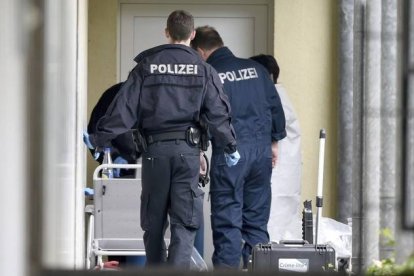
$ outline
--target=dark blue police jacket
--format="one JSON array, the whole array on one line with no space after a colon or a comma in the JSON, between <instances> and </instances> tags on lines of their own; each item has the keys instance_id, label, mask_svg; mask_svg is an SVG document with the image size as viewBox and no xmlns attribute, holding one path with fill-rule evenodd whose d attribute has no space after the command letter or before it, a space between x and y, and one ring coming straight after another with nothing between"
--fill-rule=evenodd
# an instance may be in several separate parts
<instances>
[{"instance_id":1,"label":"dark blue police jacket","mask_svg":"<svg viewBox=\"0 0 414 276\"><path fill-rule=\"evenodd\" d=\"M217 71L222 83L224 84L224 90L228 97L231 108L232 123L236 132L237 138L237 144L276 141L283 139L286 135L285 124L285 117L279 96L273 83L270 78L267 70L260 64L252 60L239 58L235 56L227 47L221 47L212 53L207 60Z\"/></svg>"},{"instance_id":2,"label":"dark blue police jacket","mask_svg":"<svg viewBox=\"0 0 414 276\"><path fill-rule=\"evenodd\" d=\"M93 146L99 146L130 129L133 125L137 125L145 135L185 130L190 126L200 126L202 119L209 127L210 133L224 146L236 144L234 131L230 123L230 107L221 82L212 66L203 61L195 50L185 45L173 44L167 44L152 48L141 53L134 59L137 63L104 116L98 122L96 132L90 136Z\"/></svg>"},{"instance_id":3,"label":"dark blue police jacket","mask_svg":"<svg viewBox=\"0 0 414 276\"><path fill-rule=\"evenodd\" d=\"M112 140L110 142L107 146L111 146L111 154L113 161L119 156L125 159L128 163L132 164L136 163L136 160L140 157L140 153L136 149L132 134L132 130L118 136ZM87 128L89 134L93 134L96 130L96 126L100 118L104 116L109 106L123 85L123 81L119 83L114 85L107 89L101 96L91 113ZM103 160L103 154L101 154L97 160L101 164ZM90 150L92 156L94 156L95 150Z\"/></svg>"}]
</instances>

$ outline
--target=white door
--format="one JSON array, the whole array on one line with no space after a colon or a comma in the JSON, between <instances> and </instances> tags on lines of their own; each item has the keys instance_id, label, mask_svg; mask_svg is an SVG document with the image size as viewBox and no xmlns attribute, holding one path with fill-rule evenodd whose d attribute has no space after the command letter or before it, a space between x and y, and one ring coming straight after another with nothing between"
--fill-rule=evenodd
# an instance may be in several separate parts
<instances>
[{"instance_id":1,"label":"white door","mask_svg":"<svg viewBox=\"0 0 414 276\"><path fill-rule=\"evenodd\" d=\"M249 57L255 54L265 53L269 53L268 45L269 24L268 26L269 12L269 4L259 3L264 1L254 1L255 4L199 4L156 4L120 3L120 20L119 71L118 80L125 80L129 72L135 65L133 58L142 51L158 45L167 43L164 33L167 17L173 10L180 9L186 10L193 14L195 18L195 26L209 25L215 27L222 37L225 45L229 47L236 56L245 57Z\"/></svg>"},{"instance_id":2,"label":"white door","mask_svg":"<svg viewBox=\"0 0 414 276\"><path fill-rule=\"evenodd\" d=\"M168 15L175 10L180 9L189 11L195 17L195 26L209 25L215 27L222 37L224 43L236 56L248 58L253 55L263 53L272 53L272 23L269 24L273 9L269 1L257 0L249 2L244 0L242 5L236 1L197 1L197 4L164 4L160 3L148 4L132 3L128 0L120 1L119 58L119 80L125 80L129 72L135 65L133 58L144 50L167 42L164 32ZM209 185L205 188L204 221L204 259L209 267L212 267L211 258L213 251L212 234L210 220L210 202L208 201ZM209 158L212 153L208 152Z\"/></svg>"}]
</instances>

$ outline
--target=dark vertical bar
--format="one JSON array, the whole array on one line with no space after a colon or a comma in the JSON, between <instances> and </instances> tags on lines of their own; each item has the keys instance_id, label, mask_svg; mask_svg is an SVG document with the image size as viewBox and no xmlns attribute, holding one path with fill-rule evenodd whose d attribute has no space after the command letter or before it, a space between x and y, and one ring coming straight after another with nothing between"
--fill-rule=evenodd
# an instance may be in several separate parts
<instances>
[{"instance_id":1,"label":"dark vertical bar","mask_svg":"<svg viewBox=\"0 0 414 276\"><path fill-rule=\"evenodd\" d=\"M39 21L34 26L30 26L27 41L28 56L27 77L27 93L28 119L29 125L27 141L28 141L28 155L26 160L28 169L28 198L29 208L28 213L30 230L29 239L29 266L31 273L41 275L42 263L42 231L41 227L42 223L42 170L43 158L42 154L43 150L43 129L42 125L43 117L43 93L44 63L43 65L44 56L43 52L44 46L44 0L28 0L28 4L39 17Z\"/></svg>"},{"instance_id":2,"label":"dark vertical bar","mask_svg":"<svg viewBox=\"0 0 414 276\"><path fill-rule=\"evenodd\" d=\"M403 15L402 24L402 82L403 121L402 134L402 181L402 228L408 230L414 230L414 222L412 218L410 220L410 206L409 197L412 196L413 190L409 190L409 185L413 183L413 181L409 176L412 169L410 165L410 159L414 158L414 157L410 155L412 144L410 144L410 136L414 131L413 129L410 129L410 121L414 119L413 114L412 106L410 106L411 96L409 92L410 86L410 75L414 75L414 68L410 68L413 61L410 55L410 50L411 44L410 36L413 31L410 20L410 12L412 9L412 0L404 0L402 6L402 17Z\"/></svg>"}]
</instances>

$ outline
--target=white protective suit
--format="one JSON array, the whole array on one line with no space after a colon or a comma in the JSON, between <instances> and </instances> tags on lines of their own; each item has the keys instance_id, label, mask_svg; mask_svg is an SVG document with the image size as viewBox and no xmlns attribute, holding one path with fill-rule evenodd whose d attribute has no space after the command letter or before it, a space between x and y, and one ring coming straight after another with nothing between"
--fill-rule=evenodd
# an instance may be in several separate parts
<instances>
[{"instance_id":1,"label":"white protective suit","mask_svg":"<svg viewBox=\"0 0 414 276\"><path fill-rule=\"evenodd\" d=\"M268 230L271 241L302 239L301 210L302 212L301 195L301 179L302 169L301 136L299 123L297 117L290 101L284 88L281 84L275 84L276 88L279 94L284 111L286 120L286 125L287 137L278 142L278 158L277 165L273 169L271 181L272 183L272 199L269 223L268 224Z\"/></svg>"}]
</instances>

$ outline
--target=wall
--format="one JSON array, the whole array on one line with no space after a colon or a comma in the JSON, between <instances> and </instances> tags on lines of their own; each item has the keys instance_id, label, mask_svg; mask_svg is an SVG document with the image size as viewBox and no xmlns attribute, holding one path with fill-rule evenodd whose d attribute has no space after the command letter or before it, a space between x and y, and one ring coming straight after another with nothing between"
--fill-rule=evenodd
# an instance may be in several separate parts
<instances>
[{"instance_id":1,"label":"wall","mask_svg":"<svg viewBox=\"0 0 414 276\"><path fill-rule=\"evenodd\" d=\"M336 212L336 193L334 189L337 177L336 172L337 148L337 99L338 88L337 67L337 35L338 31L337 14L337 2L328 0L315 0L311 1L293 0L275 0L275 55L281 68L280 80L286 88L299 118L302 131L303 158L302 199L311 199L314 204L316 194L319 144L318 137L320 128L325 128L327 132L326 151L325 157L324 216L333 217ZM118 0L89 0L89 46L88 115L105 89L116 82L117 63L116 58L118 9ZM97 165L88 154L88 184L91 185L93 168Z\"/></svg>"},{"instance_id":2,"label":"wall","mask_svg":"<svg viewBox=\"0 0 414 276\"><path fill-rule=\"evenodd\" d=\"M88 119L93 108L104 91L117 82L117 32L118 10L118 0L89 0L88 45L88 53L89 57L88 62ZM87 172L88 185L92 187L92 179L93 171L98 164L88 152L88 174Z\"/></svg>"},{"instance_id":3,"label":"wall","mask_svg":"<svg viewBox=\"0 0 414 276\"><path fill-rule=\"evenodd\" d=\"M311 1L293 0L275 0L275 50L274 54L281 69L279 81L284 84L299 118L302 134L303 167L302 186L302 200L311 199L314 205L316 196L319 147L319 130L324 127L327 132L325 155L324 194L324 216L335 217L336 199L335 185L337 177L336 172L337 148L338 92L337 61L338 35L337 2L328 0L315 0Z\"/></svg>"},{"instance_id":4,"label":"wall","mask_svg":"<svg viewBox=\"0 0 414 276\"><path fill-rule=\"evenodd\" d=\"M28 229L29 221L29 177L30 167L27 161L31 139L27 139L34 120L28 121L29 102L27 99L31 97L26 87L29 77L26 68L30 66L29 61L29 47L22 47L22 41L28 40L32 41L32 34L37 30L36 26L21 24L23 20L16 20L16 18L24 18L31 15L27 11L22 9L19 1L8 0L0 2L0 16L1 20L0 35L2 42L0 46L0 73L2 80L2 90L1 94L4 100L0 101L0 127L2 131L0 138L0 143L2 147L2 156L0 163L2 170L0 201L0 215L2 219L0 230L0 275L7 275L24 276L28 274L29 266L29 233Z\"/></svg>"},{"instance_id":5,"label":"wall","mask_svg":"<svg viewBox=\"0 0 414 276\"><path fill-rule=\"evenodd\" d=\"M41 99L37 104L35 99L30 99L30 107L39 109L30 114L30 121L38 121L39 125L35 125L37 135L30 135L35 142L39 137L41 142L32 146L40 149L39 155L30 160L37 165L34 171L38 171L38 175L32 175L33 181L39 181L38 185L33 187L37 191L31 193L32 198L38 196L37 200L42 212L35 224L40 223L41 263L45 268L56 269L82 269L85 258L84 225L84 201L83 189L85 182L85 161L86 148L83 144L82 133L85 124L87 91L86 83L87 75L86 68L87 54L86 50L87 40L86 26L87 18L87 1L59 1L49 0L44 2L44 9L41 15L45 23L41 30L44 43L38 47L33 47L36 51L39 68L34 69L30 75L37 76L37 81L29 84L31 96ZM43 54L42 59L37 56Z\"/></svg>"}]
</instances>

